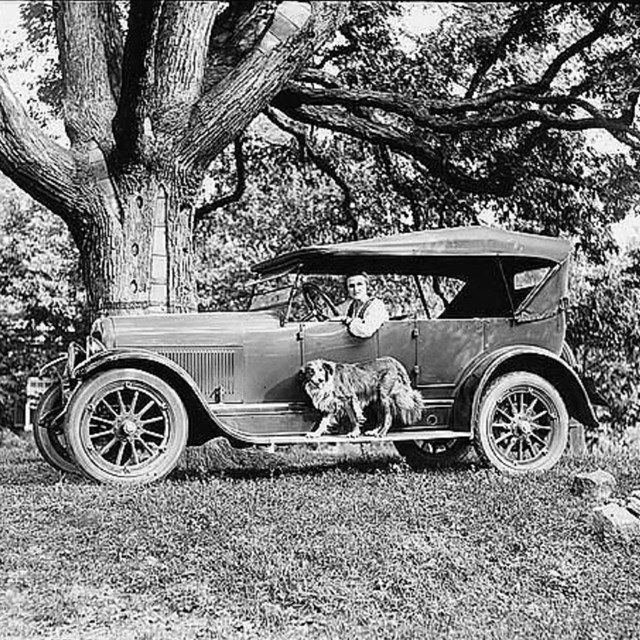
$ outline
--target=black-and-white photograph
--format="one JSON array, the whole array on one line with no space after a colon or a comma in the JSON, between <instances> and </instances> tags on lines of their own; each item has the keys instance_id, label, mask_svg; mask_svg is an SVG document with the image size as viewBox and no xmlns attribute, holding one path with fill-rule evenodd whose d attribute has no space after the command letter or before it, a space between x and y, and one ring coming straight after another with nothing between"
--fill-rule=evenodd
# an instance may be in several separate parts
<instances>
[{"instance_id":1,"label":"black-and-white photograph","mask_svg":"<svg viewBox=\"0 0 640 640\"><path fill-rule=\"evenodd\" d=\"M415 2L392 0L0 0L0 637L7 640L624 640L640 639L640 36L640 4L633 2Z\"/></svg>"}]
</instances>

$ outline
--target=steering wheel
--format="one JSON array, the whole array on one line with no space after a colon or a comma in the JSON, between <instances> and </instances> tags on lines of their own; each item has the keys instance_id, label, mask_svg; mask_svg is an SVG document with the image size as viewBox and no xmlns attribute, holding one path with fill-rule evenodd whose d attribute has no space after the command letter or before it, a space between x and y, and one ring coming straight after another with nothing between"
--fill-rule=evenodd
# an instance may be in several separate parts
<instances>
[{"instance_id":1,"label":"steering wheel","mask_svg":"<svg viewBox=\"0 0 640 640\"><path fill-rule=\"evenodd\" d=\"M320 321L327 320L332 316L336 316L340 315L340 311L328 295L316 285L311 283L304 283L301 288L303 298L310 311L301 321L305 321L311 318L315 318Z\"/></svg>"}]
</instances>

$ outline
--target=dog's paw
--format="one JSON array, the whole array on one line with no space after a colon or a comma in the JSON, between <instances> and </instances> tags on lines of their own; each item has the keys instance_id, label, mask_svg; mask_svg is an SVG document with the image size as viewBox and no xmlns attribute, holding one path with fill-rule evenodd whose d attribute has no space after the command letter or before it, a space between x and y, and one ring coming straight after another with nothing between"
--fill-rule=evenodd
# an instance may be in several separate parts
<instances>
[{"instance_id":1,"label":"dog's paw","mask_svg":"<svg viewBox=\"0 0 640 640\"><path fill-rule=\"evenodd\" d=\"M308 439L317 439L321 437L322 435L322 433L317 431L313 431L308 433L307 433L305 437Z\"/></svg>"},{"instance_id":2,"label":"dog's paw","mask_svg":"<svg viewBox=\"0 0 640 640\"><path fill-rule=\"evenodd\" d=\"M348 438L356 438L361 436L362 434L360 430L361 429L356 429L346 434L347 439Z\"/></svg>"}]
</instances>

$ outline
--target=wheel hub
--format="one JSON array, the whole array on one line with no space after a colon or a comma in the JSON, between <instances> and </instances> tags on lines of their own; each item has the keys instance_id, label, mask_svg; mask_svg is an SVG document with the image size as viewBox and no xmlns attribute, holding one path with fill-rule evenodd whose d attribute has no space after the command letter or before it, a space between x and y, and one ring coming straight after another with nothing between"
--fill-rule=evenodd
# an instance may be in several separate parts
<instances>
[{"instance_id":1,"label":"wheel hub","mask_svg":"<svg viewBox=\"0 0 640 640\"><path fill-rule=\"evenodd\" d=\"M123 436L129 439L133 439L139 434L140 428L136 421L129 419L125 419L120 425L120 431Z\"/></svg>"},{"instance_id":2,"label":"wheel hub","mask_svg":"<svg viewBox=\"0 0 640 640\"><path fill-rule=\"evenodd\" d=\"M533 431L531 423L525 417L517 416L513 424L513 429L514 435L519 436L529 436Z\"/></svg>"}]
</instances>

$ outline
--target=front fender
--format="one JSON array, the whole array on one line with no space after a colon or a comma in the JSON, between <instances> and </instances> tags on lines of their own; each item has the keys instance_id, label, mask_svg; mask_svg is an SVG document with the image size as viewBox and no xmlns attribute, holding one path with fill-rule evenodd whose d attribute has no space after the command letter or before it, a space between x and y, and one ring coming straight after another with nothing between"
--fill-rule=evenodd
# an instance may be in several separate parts
<instances>
[{"instance_id":1,"label":"front fender","mask_svg":"<svg viewBox=\"0 0 640 640\"><path fill-rule=\"evenodd\" d=\"M475 425L484 392L492 380L505 373L521 370L535 373L545 378L555 386L563 398L570 416L590 427L597 427L598 423L594 410L584 385L577 373L559 356L549 351L534 346L515 346L504 348L481 358L460 382L456 391L457 419L466 414L467 424Z\"/></svg>"},{"instance_id":2,"label":"front fender","mask_svg":"<svg viewBox=\"0 0 640 640\"><path fill-rule=\"evenodd\" d=\"M189 445L199 445L214 437L228 435L209 407L206 399L189 373L176 363L166 357L151 351L140 349L117 348L103 351L94 355L75 366L71 373L72 378L82 381L100 372L117 368L132 367L147 371L163 379L175 389L181 398L189 416Z\"/></svg>"}]
</instances>

